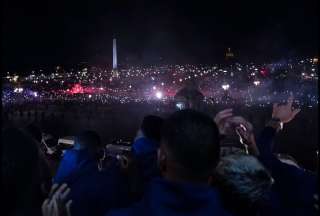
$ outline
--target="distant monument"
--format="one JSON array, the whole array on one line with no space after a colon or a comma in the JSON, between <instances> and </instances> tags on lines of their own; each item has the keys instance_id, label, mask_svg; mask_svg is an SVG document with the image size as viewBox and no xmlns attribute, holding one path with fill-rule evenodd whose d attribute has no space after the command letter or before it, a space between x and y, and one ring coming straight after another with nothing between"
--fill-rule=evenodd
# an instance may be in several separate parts
<instances>
[{"instance_id":1,"label":"distant monument","mask_svg":"<svg viewBox=\"0 0 320 216\"><path fill-rule=\"evenodd\" d=\"M116 39L113 39L113 70L116 70L117 68L117 52Z\"/></svg>"},{"instance_id":2,"label":"distant monument","mask_svg":"<svg viewBox=\"0 0 320 216\"><path fill-rule=\"evenodd\" d=\"M117 66L117 49L116 40L114 37L113 42L113 65L111 77L112 79L119 78L119 74Z\"/></svg>"}]
</instances>

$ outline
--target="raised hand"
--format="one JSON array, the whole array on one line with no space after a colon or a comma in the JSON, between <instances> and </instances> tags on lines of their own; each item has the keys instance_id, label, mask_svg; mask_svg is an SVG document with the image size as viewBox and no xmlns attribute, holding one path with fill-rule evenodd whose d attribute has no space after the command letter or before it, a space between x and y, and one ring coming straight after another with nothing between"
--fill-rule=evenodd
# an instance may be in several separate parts
<instances>
[{"instance_id":1,"label":"raised hand","mask_svg":"<svg viewBox=\"0 0 320 216\"><path fill-rule=\"evenodd\" d=\"M291 121L300 111L300 109L296 109L292 106L294 98L292 97L294 96L290 96L288 99L288 100L287 104L283 105L281 105L277 103L273 104L273 107L272 118L278 118L283 123L287 123Z\"/></svg>"},{"instance_id":2,"label":"raised hand","mask_svg":"<svg viewBox=\"0 0 320 216\"><path fill-rule=\"evenodd\" d=\"M214 118L214 121L218 127L220 134L224 134L225 133L224 128L224 123L226 119L233 116L232 110L233 112L232 108L228 108L230 109L226 109L219 112L217 114Z\"/></svg>"},{"instance_id":3,"label":"raised hand","mask_svg":"<svg viewBox=\"0 0 320 216\"><path fill-rule=\"evenodd\" d=\"M66 199L68 195L70 192L70 188L68 188L66 184L64 184L60 186L58 184L54 184L52 187L48 198L43 202L42 207L42 215L45 216L71 216L70 209L72 202L72 200L68 200Z\"/></svg>"}]
</instances>

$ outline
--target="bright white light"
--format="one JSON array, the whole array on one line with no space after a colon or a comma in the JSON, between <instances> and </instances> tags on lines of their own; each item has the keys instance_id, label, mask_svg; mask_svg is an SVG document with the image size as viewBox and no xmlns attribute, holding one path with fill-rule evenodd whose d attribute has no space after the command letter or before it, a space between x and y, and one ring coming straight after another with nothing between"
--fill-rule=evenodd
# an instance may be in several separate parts
<instances>
[{"instance_id":1,"label":"bright white light","mask_svg":"<svg viewBox=\"0 0 320 216\"><path fill-rule=\"evenodd\" d=\"M34 97L38 97L38 94L39 93L35 92L33 93Z\"/></svg>"},{"instance_id":2,"label":"bright white light","mask_svg":"<svg viewBox=\"0 0 320 216\"><path fill-rule=\"evenodd\" d=\"M260 81L258 80L257 80L253 82L255 86L256 86L260 85Z\"/></svg>"},{"instance_id":3,"label":"bright white light","mask_svg":"<svg viewBox=\"0 0 320 216\"><path fill-rule=\"evenodd\" d=\"M153 86L153 90L156 90L158 88L155 86Z\"/></svg>"},{"instance_id":4,"label":"bright white light","mask_svg":"<svg viewBox=\"0 0 320 216\"><path fill-rule=\"evenodd\" d=\"M179 102L181 103L177 103L176 106L178 109L182 110L184 107L183 103Z\"/></svg>"},{"instance_id":5,"label":"bright white light","mask_svg":"<svg viewBox=\"0 0 320 216\"><path fill-rule=\"evenodd\" d=\"M157 91L155 95L157 99L162 99L163 95L162 92L158 91Z\"/></svg>"},{"instance_id":6,"label":"bright white light","mask_svg":"<svg viewBox=\"0 0 320 216\"><path fill-rule=\"evenodd\" d=\"M90 94L87 96L90 98L92 98L92 95Z\"/></svg>"},{"instance_id":7,"label":"bright white light","mask_svg":"<svg viewBox=\"0 0 320 216\"><path fill-rule=\"evenodd\" d=\"M16 75L13 77L13 81L16 82L17 82L18 78L20 77Z\"/></svg>"},{"instance_id":8,"label":"bright white light","mask_svg":"<svg viewBox=\"0 0 320 216\"><path fill-rule=\"evenodd\" d=\"M104 90L104 88L102 87L100 87L100 90Z\"/></svg>"},{"instance_id":9,"label":"bright white light","mask_svg":"<svg viewBox=\"0 0 320 216\"><path fill-rule=\"evenodd\" d=\"M223 84L222 87L224 90L228 90L230 87L230 85L228 84Z\"/></svg>"},{"instance_id":10,"label":"bright white light","mask_svg":"<svg viewBox=\"0 0 320 216\"><path fill-rule=\"evenodd\" d=\"M22 93L23 92L23 88L15 88L14 91L16 93Z\"/></svg>"}]
</instances>

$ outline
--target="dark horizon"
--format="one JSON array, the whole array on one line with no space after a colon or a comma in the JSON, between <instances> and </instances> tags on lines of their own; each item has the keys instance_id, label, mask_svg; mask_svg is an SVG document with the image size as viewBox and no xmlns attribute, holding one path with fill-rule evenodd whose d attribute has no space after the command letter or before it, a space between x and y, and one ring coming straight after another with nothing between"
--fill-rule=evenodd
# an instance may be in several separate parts
<instances>
[{"instance_id":1,"label":"dark horizon","mask_svg":"<svg viewBox=\"0 0 320 216\"><path fill-rule=\"evenodd\" d=\"M4 70L20 70L40 66L68 65L86 61L91 63L109 65L112 60L112 38L116 37L118 41L119 64L154 64L169 63L184 64L188 63L197 64L209 64L222 62L224 52L230 46L240 61L269 61L298 56L306 56L311 57L318 54L318 25L317 0L302 1L294 0L254 2L247 1L219 2L209 4L208 2L189 3L182 1L173 2L169 1L117 1L97 2L93 1L86 3L75 1L48 1L32 0L25 2L20 0L14 1L5 0L3 4L2 47L2 65Z\"/></svg>"}]
</instances>

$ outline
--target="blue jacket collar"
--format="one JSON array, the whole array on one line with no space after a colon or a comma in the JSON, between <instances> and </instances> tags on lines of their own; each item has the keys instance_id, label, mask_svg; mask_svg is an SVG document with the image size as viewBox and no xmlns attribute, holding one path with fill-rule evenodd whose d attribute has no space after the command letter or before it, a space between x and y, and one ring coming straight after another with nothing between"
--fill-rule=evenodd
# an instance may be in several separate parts
<instances>
[{"instance_id":1,"label":"blue jacket collar","mask_svg":"<svg viewBox=\"0 0 320 216\"><path fill-rule=\"evenodd\" d=\"M161 178L154 178L151 182L147 190L143 200L145 206L149 207L161 215L178 215L182 214L189 215L230 215L223 208L218 192L213 188L209 186L205 185L194 184L188 183L179 183L171 182Z\"/></svg>"}]
</instances>

